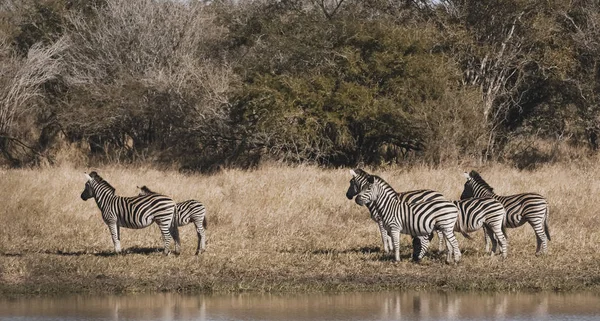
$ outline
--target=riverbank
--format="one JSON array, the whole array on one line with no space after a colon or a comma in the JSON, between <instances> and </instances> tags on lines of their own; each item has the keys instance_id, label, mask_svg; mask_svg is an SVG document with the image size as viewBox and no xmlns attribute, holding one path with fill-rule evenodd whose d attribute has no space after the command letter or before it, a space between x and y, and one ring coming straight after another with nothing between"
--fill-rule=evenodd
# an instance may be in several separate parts
<instances>
[{"instance_id":1,"label":"riverbank","mask_svg":"<svg viewBox=\"0 0 600 321\"><path fill-rule=\"evenodd\" d=\"M180 228L184 253L166 257L160 252L162 244L157 226L141 230L121 229L121 238L124 254L114 255L110 235L94 202L79 199L85 182L83 170L66 167L34 170L0 170L0 199L4 200L0 212L0 296L43 294L88 293L100 294L119 293L181 292L186 293L369 291L392 290L477 291L590 291L600 293L600 236L598 215L600 188L600 166L579 166L557 165L544 167L534 172L524 172L497 165L480 168L459 168L431 169L425 168L377 170L373 172L390 182L398 191L427 188L439 190L451 199L459 198L464 183L463 170L477 169L497 193L505 195L525 191L537 192L547 197L550 204L550 232L549 255L535 257L535 236L529 225L509 230L509 254L506 260L483 254L483 234L475 232L473 241L457 236L463 256L459 265L445 265L435 250L419 265L409 262L411 248L407 235L402 238L402 262L394 263L382 253L378 229L366 210L344 197L350 178L348 169L324 170L313 167L292 167L270 166L251 171L227 170L214 175L192 175L142 168L111 167L94 169L123 196L136 195L136 185L146 185L179 201L192 198L202 201L208 209L207 251L199 256L193 256L197 242L193 224Z\"/></svg>"}]
</instances>

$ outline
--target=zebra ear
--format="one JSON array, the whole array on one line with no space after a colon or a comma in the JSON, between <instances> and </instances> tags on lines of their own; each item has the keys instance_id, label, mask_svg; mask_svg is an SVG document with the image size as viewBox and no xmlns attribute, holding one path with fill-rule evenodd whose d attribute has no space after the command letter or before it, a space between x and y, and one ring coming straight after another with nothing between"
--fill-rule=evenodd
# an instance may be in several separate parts
<instances>
[{"instance_id":1,"label":"zebra ear","mask_svg":"<svg viewBox=\"0 0 600 321\"><path fill-rule=\"evenodd\" d=\"M352 177L356 177L357 175L355 171L354 170L350 170L350 172L352 176Z\"/></svg>"},{"instance_id":2,"label":"zebra ear","mask_svg":"<svg viewBox=\"0 0 600 321\"><path fill-rule=\"evenodd\" d=\"M373 175L369 175L367 179L367 180L370 184L374 184L375 180Z\"/></svg>"},{"instance_id":3,"label":"zebra ear","mask_svg":"<svg viewBox=\"0 0 600 321\"><path fill-rule=\"evenodd\" d=\"M85 176L88 181L89 181L93 180L91 176L86 173L84 173Z\"/></svg>"},{"instance_id":4,"label":"zebra ear","mask_svg":"<svg viewBox=\"0 0 600 321\"><path fill-rule=\"evenodd\" d=\"M464 172L464 175L467 180L471 178L469 174L466 172Z\"/></svg>"}]
</instances>

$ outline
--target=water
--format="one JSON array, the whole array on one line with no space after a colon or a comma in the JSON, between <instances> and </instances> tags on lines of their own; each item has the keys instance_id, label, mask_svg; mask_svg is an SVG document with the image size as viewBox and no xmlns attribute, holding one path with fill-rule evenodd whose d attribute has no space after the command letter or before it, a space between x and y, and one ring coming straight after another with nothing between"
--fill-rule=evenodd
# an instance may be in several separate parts
<instances>
[{"instance_id":1,"label":"water","mask_svg":"<svg viewBox=\"0 0 600 321\"><path fill-rule=\"evenodd\" d=\"M342 294L257 295L253 294L229 295L224 296L163 294L119 296L78 296L12 299L0 299L0 320L15 321L62 320L92 321L113 320L212 320L217 321L240 320L280 320L293 321L316 320L436 320L548 320L581 321L600 320L600 296L588 294L556 294L550 293L528 294L492 294L488 295L451 293L349 293Z\"/></svg>"}]
</instances>

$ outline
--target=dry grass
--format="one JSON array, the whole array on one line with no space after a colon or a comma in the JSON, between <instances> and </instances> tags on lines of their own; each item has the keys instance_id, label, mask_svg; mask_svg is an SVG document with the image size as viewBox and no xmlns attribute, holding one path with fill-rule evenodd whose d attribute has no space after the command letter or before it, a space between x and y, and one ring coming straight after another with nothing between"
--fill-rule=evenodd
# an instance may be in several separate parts
<instances>
[{"instance_id":1,"label":"dry grass","mask_svg":"<svg viewBox=\"0 0 600 321\"><path fill-rule=\"evenodd\" d=\"M153 190L171 195L177 200L196 199L207 206L208 238L207 252L198 257L194 256L196 237L192 225L182 227L183 255L164 257L159 251L162 244L157 226L142 230L122 229L123 255L112 255L112 244L109 233L94 202L79 199L84 185L84 170L67 167L36 170L0 170L0 197L3 201L0 211L0 295L78 292L110 293L168 291L198 292L273 291L334 291L400 289L442 290L527 291L547 290L570 291L588 290L600 292L600 239L599 224L600 166L579 167L555 164L530 173L499 166L478 168L483 177L502 195L531 190L545 195L551 204L550 223L552 239L547 257L535 257L535 237L529 225L509 232L509 256L505 261L483 255L483 236L479 232L472 242L457 235L464 255L458 266L445 265L440 255L433 251L421 266L409 262L410 249L408 236L403 237L402 263L394 263L381 253L378 230L365 209L344 198L350 176L347 169L324 170L313 167L296 167L270 166L253 171L227 170L213 176L191 175L140 168L111 167L98 169L99 174L116 188L119 195L135 195L137 185L147 184ZM374 172L390 182L398 190L429 188L441 191L449 198L458 198L464 182L462 172L471 169L455 167L442 169L414 168L410 170L392 169Z\"/></svg>"}]
</instances>

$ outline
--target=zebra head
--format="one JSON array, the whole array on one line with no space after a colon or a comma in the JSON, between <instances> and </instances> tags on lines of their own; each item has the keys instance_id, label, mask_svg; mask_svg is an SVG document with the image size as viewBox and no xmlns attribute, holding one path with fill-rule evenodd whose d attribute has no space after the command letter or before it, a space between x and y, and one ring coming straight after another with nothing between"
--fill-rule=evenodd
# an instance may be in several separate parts
<instances>
[{"instance_id":1,"label":"zebra head","mask_svg":"<svg viewBox=\"0 0 600 321\"><path fill-rule=\"evenodd\" d=\"M357 169L355 170L350 170L352 177L350 181L350 185L347 191L346 196L349 200L353 198L360 193L363 187L367 184L367 180L371 175L361 169Z\"/></svg>"},{"instance_id":2,"label":"zebra head","mask_svg":"<svg viewBox=\"0 0 600 321\"><path fill-rule=\"evenodd\" d=\"M98 191L105 191L114 194L115 189L106 182L94 171L89 174L85 174L87 181L85 185L84 189L81 195L82 200L86 201L89 199L97 196Z\"/></svg>"},{"instance_id":3,"label":"zebra head","mask_svg":"<svg viewBox=\"0 0 600 321\"><path fill-rule=\"evenodd\" d=\"M480 197L489 196L493 195L493 188L484 181L483 178L475 171L473 170L469 173L464 172L464 175L467 180L464 185L464 188L460 198L461 200L476 197Z\"/></svg>"},{"instance_id":4,"label":"zebra head","mask_svg":"<svg viewBox=\"0 0 600 321\"><path fill-rule=\"evenodd\" d=\"M356 203L361 206L365 206L378 199L379 193L379 185L375 181L375 176L369 175L366 180L360 191L356 197L355 200Z\"/></svg>"},{"instance_id":5,"label":"zebra head","mask_svg":"<svg viewBox=\"0 0 600 321\"><path fill-rule=\"evenodd\" d=\"M83 192L81 194L81 199L85 201L89 199L94 197L94 190L92 186L93 183L94 185L95 179L93 176L97 175L96 171L89 174L85 173L84 174L87 179Z\"/></svg>"}]
</instances>

